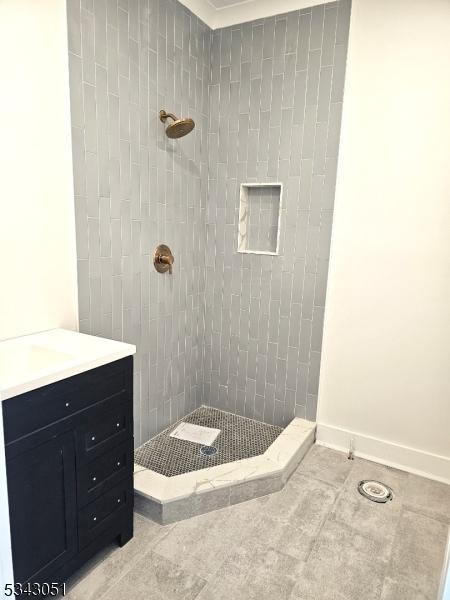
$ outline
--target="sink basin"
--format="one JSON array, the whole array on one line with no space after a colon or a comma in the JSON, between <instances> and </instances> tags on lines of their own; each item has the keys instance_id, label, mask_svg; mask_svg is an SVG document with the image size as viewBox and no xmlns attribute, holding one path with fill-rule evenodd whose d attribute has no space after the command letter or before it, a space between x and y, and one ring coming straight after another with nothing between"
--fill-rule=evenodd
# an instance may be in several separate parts
<instances>
[{"instance_id":1,"label":"sink basin","mask_svg":"<svg viewBox=\"0 0 450 600\"><path fill-rule=\"evenodd\" d=\"M73 360L74 356L70 354L35 345L26 345L10 348L0 348L0 382L2 383L27 372L35 372L48 369L68 361Z\"/></svg>"},{"instance_id":2,"label":"sink basin","mask_svg":"<svg viewBox=\"0 0 450 600\"><path fill-rule=\"evenodd\" d=\"M0 342L0 401L10 398L43 386L134 354L136 350L134 345L61 329L52 330Z\"/></svg>"}]
</instances>

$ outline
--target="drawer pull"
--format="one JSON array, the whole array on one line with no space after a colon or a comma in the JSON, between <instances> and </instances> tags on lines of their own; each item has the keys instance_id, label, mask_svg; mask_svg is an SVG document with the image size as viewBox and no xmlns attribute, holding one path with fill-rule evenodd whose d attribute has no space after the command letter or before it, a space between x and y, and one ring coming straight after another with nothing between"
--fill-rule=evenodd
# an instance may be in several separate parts
<instances>
[{"instance_id":1,"label":"drawer pull","mask_svg":"<svg viewBox=\"0 0 450 600\"><path fill-rule=\"evenodd\" d=\"M97 518L95 515L93 518L94 523L96 520L97 522Z\"/></svg>"},{"instance_id":2,"label":"drawer pull","mask_svg":"<svg viewBox=\"0 0 450 600\"><path fill-rule=\"evenodd\" d=\"M119 467L121 466L121 462L119 460L117 463L118 468Z\"/></svg>"},{"instance_id":3,"label":"drawer pull","mask_svg":"<svg viewBox=\"0 0 450 600\"><path fill-rule=\"evenodd\" d=\"M117 503L120 503L121 501L120 497L118 500L117 498Z\"/></svg>"},{"instance_id":4,"label":"drawer pull","mask_svg":"<svg viewBox=\"0 0 450 600\"><path fill-rule=\"evenodd\" d=\"M70 405L69 401L68 403L67 401L65 404L66 407L69 407Z\"/></svg>"},{"instance_id":5,"label":"drawer pull","mask_svg":"<svg viewBox=\"0 0 450 600\"><path fill-rule=\"evenodd\" d=\"M92 480L94 483L97 479L95 475L93 478L92 476Z\"/></svg>"},{"instance_id":6,"label":"drawer pull","mask_svg":"<svg viewBox=\"0 0 450 600\"><path fill-rule=\"evenodd\" d=\"M116 427L120 427L120 422L117 422L116 425Z\"/></svg>"},{"instance_id":7,"label":"drawer pull","mask_svg":"<svg viewBox=\"0 0 450 600\"><path fill-rule=\"evenodd\" d=\"M95 436L92 436L91 439L91 441L95 441Z\"/></svg>"}]
</instances>

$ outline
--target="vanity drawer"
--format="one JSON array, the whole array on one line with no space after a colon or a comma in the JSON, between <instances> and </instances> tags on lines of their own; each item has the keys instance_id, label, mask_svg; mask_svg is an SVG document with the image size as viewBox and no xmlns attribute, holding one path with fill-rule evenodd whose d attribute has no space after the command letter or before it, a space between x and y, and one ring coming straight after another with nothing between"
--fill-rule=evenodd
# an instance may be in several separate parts
<instances>
[{"instance_id":1,"label":"vanity drawer","mask_svg":"<svg viewBox=\"0 0 450 600\"><path fill-rule=\"evenodd\" d=\"M116 519L120 519L125 511L132 511L133 503L133 479L130 477L97 499L80 510L78 517L78 533L79 549L82 549L104 532L109 529Z\"/></svg>"},{"instance_id":2,"label":"vanity drawer","mask_svg":"<svg viewBox=\"0 0 450 600\"><path fill-rule=\"evenodd\" d=\"M132 402L126 402L104 410L91 411L89 419L84 423L80 424L76 429L77 447L77 464L84 465L97 458L121 444L133 438L133 425Z\"/></svg>"},{"instance_id":3,"label":"vanity drawer","mask_svg":"<svg viewBox=\"0 0 450 600\"><path fill-rule=\"evenodd\" d=\"M132 358L129 357L37 389L4 401L2 404L6 445L7 444L33 432L69 417L105 399L131 396Z\"/></svg>"},{"instance_id":4,"label":"vanity drawer","mask_svg":"<svg viewBox=\"0 0 450 600\"><path fill-rule=\"evenodd\" d=\"M131 439L103 455L79 469L78 476L78 502L81 507L95 499L127 476L132 476L133 470L133 440Z\"/></svg>"}]
</instances>

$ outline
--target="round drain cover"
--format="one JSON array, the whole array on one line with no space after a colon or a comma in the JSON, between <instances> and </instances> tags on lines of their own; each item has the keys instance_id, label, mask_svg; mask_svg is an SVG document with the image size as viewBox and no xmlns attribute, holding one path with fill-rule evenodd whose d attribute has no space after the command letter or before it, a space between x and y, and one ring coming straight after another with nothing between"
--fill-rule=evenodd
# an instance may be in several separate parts
<instances>
[{"instance_id":1,"label":"round drain cover","mask_svg":"<svg viewBox=\"0 0 450 600\"><path fill-rule=\"evenodd\" d=\"M377 481L371 480L364 480L359 482L358 486L358 490L363 496L372 501L379 503L385 503L393 498L393 494L391 488L385 484Z\"/></svg>"},{"instance_id":2,"label":"round drain cover","mask_svg":"<svg viewBox=\"0 0 450 600\"><path fill-rule=\"evenodd\" d=\"M217 453L217 448L213 446L202 446L200 449L200 453L204 455L209 456L213 455Z\"/></svg>"}]
</instances>

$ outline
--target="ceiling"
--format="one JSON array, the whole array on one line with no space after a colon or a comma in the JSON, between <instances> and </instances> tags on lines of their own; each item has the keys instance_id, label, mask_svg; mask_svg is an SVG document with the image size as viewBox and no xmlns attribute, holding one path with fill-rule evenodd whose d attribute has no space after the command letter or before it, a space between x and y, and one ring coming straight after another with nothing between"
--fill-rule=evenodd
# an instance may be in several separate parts
<instances>
[{"instance_id":1,"label":"ceiling","mask_svg":"<svg viewBox=\"0 0 450 600\"><path fill-rule=\"evenodd\" d=\"M236 1L228 0L208 0L209 2L214 8L219 9L229 7L234 5L238 5L243 4L249 1L250 0L234 0Z\"/></svg>"},{"instance_id":2,"label":"ceiling","mask_svg":"<svg viewBox=\"0 0 450 600\"><path fill-rule=\"evenodd\" d=\"M319 4L325 3L325 0L279 0L275 2L274 0L182 0L180 1L208 25L213 29L216 29L265 17L283 13Z\"/></svg>"}]
</instances>

